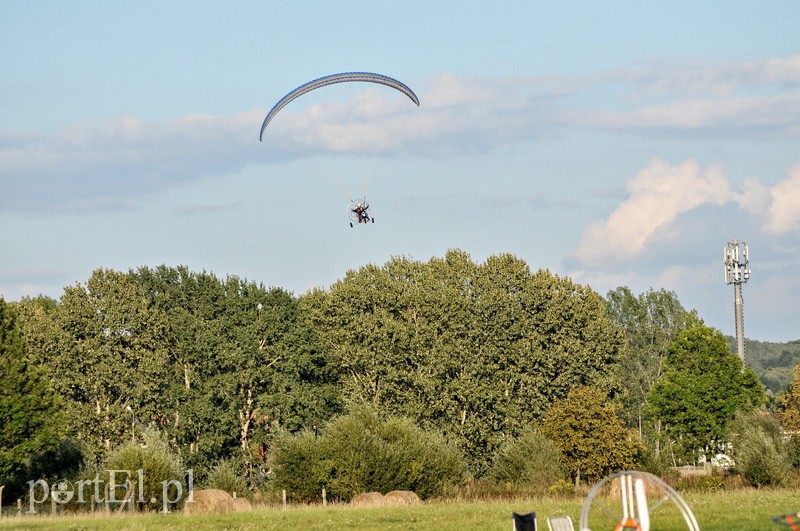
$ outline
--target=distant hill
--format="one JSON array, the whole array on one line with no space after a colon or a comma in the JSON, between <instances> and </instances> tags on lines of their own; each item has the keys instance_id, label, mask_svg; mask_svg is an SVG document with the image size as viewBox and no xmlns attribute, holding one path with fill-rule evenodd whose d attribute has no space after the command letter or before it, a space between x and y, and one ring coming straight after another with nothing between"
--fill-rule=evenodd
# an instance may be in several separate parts
<instances>
[{"instance_id":1,"label":"distant hill","mask_svg":"<svg viewBox=\"0 0 800 531\"><path fill-rule=\"evenodd\" d=\"M787 343L779 343L767 342L745 339L745 360L746 366L752 369L757 374L764 385L775 394L785 392L792 380L792 370L800 361L800 340L791 341ZM729 336L727 338L733 352L737 352L736 338Z\"/></svg>"}]
</instances>

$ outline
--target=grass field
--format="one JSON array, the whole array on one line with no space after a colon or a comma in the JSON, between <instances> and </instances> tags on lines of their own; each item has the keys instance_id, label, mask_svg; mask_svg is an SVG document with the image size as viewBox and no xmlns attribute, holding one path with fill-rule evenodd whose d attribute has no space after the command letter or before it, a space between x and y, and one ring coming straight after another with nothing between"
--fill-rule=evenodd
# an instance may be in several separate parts
<instances>
[{"instance_id":1,"label":"grass field","mask_svg":"<svg viewBox=\"0 0 800 531\"><path fill-rule=\"evenodd\" d=\"M580 499L568 500L543 498L513 501L475 502L430 502L411 507L377 508L351 508L342 505L316 506L297 506L285 508L263 507L247 512L222 515L142 514L113 515L6 517L0 519L0 529L143 530L183 530L198 531L222 529L247 530L265 529L284 530L419 530L423 531L454 530L510 530L512 512L525 513L536 511L539 516L539 529L547 529L546 516L570 515L577 529L582 503ZM800 492L785 490L738 490L734 491L700 494L687 493L684 497L691 507L702 530L744 530L751 531L788 529L772 522L771 517L779 514L800 511ZM687 529L679 515L665 504L659 511L660 516L653 519L652 531ZM613 529L613 525L605 521L602 526L596 525L593 529Z\"/></svg>"}]
</instances>

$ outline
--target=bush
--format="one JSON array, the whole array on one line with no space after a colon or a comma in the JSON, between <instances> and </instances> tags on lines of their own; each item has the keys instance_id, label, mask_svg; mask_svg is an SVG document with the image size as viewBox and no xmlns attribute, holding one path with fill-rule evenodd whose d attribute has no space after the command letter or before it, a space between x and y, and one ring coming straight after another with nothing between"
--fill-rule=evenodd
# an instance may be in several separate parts
<instances>
[{"instance_id":1,"label":"bush","mask_svg":"<svg viewBox=\"0 0 800 531\"><path fill-rule=\"evenodd\" d=\"M563 463L563 454L553 442L535 430L527 430L517 438L509 441L499 448L494 458L492 466L492 475L496 481L510 482L518 486L525 486L543 490L554 483L567 478Z\"/></svg>"},{"instance_id":2,"label":"bush","mask_svg":"<svg viewBox=\"0 0 800 531\"><path fill-rule=\"evenodd\" d=\"M446 484L458 482L466 469L461 454L439 434L423 431L406 418L390 418L383 421L370 406L353 406L350 413L336 418L324 426L319 437L308 431L293 435L282 433L277 436L273 445L273 488L285 489L294 497L306 501L319 498L322 488L326 488L331 499L349 499L358 493L376 491L384 493L394 490L413 490L419 497L425 499L442 493Z\"/></svg>"},{"instance_id":3,"label":"bush","mask_svg":"<svg viewBox=\"0 0 800 531\"><path fill-rule=\"evenodd\" d=\"M324 486L326 475L322 452L314 432L305 430L294 435L284 431L278 431L272 445L273 478L270 485L275 490L285 489L294 498L304 501L314 500L321 496L321 490Z\"/></svg>"},{"instance_id":4,"label":"bush","mask_svg":"<svg viewBox=\"0 0 800 531\"><path fill-rule=\"evenodd\" d=\"M151 510L162 510L163 490L165 485L169 488L168 495L170 500L176 498L176 488L173 483L163 482L177 481L185 498L188 491L184 476L185 472L181 459L169 446L158 431L149 428L143 432L143 444L133 441L125 443L108 454L105 461L103 482L107 485L111 478L108 471L128 471L129 475L119 472L115 474L115 483L122 484L127 480L134 482L135 500L143 499L140 507ZM122 487L112 495L119 501L126 494ZM139 492L139 470L141 470L141 492Z\"/></svg>"},{"instance_id":5,"label":"bush","mask_svg":"<svg viewBox=\"0 0 800 531\"><path fill-rule=\"evenodd\" d=\"M711 474L713 475L693 475L682 478L678 483L679 490L691 491L707 493L723 491L725 488L725 484L721 476Z\"/></svg>"},{"instance_id":6,"label":"bush","mask_svg":"<svg viewBox=\"0 0 800 531\"><path fill-rule=\"evenodd\" d=\"M781 437L779 424L773 418L755 413L738 414L731 428L731 438L736 471L756 487L767 485L780 485L785 479L790 469L790 459L787 446Z\"/></svg>"},{"instance_id":7,"label":"bush","mask_svg":"<svg viewBox=\"0 0 800 531\"><path fill-rule=\"evenodd\" d=\"M225 491L232 496L241 497L246 495L248 491L247 487L247 483L243 475L241 466L232 460L222 460L211 471L205 483L207 489L216 489Z\"/></svg>"},{"instance_id":8,"label":"bush","mask_svg":"<svg viewBox=\"0 0 800 531\"><path fill-rule=\"evenodd\" d=\"M553 496L559 497L563 497L568 498L574 496L575 492L575 486L571 482L564 479L560 479L551 485L548 489L548 493Z\"/></svg>"}]
</instances>

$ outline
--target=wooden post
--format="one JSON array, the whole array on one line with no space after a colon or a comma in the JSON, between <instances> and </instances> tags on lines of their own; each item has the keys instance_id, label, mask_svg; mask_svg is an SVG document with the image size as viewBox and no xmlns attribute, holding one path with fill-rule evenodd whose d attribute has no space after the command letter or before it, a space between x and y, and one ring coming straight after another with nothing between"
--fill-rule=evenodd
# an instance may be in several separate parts
<instances>
[{"instance_id":1,"label":"wooden post","mask_svg":"<svg viewBox=\"0 0 800 531\"><path fill-rule=\"evenodd\" d=\"M282 499L283 507L285 508L287 504L287 500L286 491L284 488L282 491Z\"/></svg>"},{"instance_id":2,"label":"wooden post","mask_svg":"<svg viewBox=\"0 0 800 531\"><path fill-rule=\"evenodd\" d=\"M4 487L5 486L0 486L0 517L2 517L2 495Z\"/></svg>"},{"instance_id":3,"label":"wooden post","mask_svg":"<svg viewBox=\"0 0 800 531\"><path fill-rule=\"evenodd\" d=\"M56 497L55 497L52 492L50 496L51 500L51 516L57 515L56 514Z\"/></svg>"},{"instance_id":4,"label":"wooden post","mask_svg":"<svg viewBox=\"0 0 800 531\"><path fill-rule=\"evenodd\" d=\"M327 507L326 490L324 487L322 490L322 497L323 507Z\"/></svg>"},{"instance_id":5,"label":"wooden post","mask_svg":"<svg viewBox=\"0 0 800 531\"><path fill-rule=\"evenodd\" d=\"M18 498L17 503L18 514L20 515L24 514L22 512L22 499L20 498Z\"/></svg>"}]
</instances>

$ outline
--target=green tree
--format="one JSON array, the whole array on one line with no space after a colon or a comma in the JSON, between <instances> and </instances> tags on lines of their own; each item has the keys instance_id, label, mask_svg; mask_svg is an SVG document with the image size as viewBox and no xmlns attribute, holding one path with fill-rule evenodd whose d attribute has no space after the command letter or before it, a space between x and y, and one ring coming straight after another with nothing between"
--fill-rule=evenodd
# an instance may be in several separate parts
<instances>
[{"instance_id":1,"label":"green tree","mask_svg":"<svg viewBox=\"0 0 800 531\"><path fill-rule=\"evenodd\" d=\"M579 387L571 391L566 398L558 401L549 409L542 420L542 433L556 444L564 455L565 465L577 485L581 480L595 481L615 471L633 468L641 452L642 445L635 431L628 429L619 414L621 406L618 402L608 400L607 394L602 390L590 387Z\"/></svg>"},{"instance_id":2,"label":"green tree","mask_svg":"<svg viewBox=\"0 0 800 531\"><path fill-rule=\"evenodd\" d=\"M340 360L344 396L372 403L383 412L404 414L423 426L440 430L457 438L477 474L485 472L499 443L516 435L541 416L553 400L564 397L572 387L591 384L611 391L614 384L610 373L622 346L622 335L606 316L602 299L591 290L545 271L532 272L524 261L510 255L491 256L482 264L475 264L466 253L453 249L443 258L434 258L426 263L396 257L382 267L370 265L349 273L327 291L317 290L303 298L302 305L326 347Z\"/></svg>"},{"instance_id":3,"label":"green tree","mask_svg":"<svg viewBox=\"0 0 800 531\"><path fill-rule=\"evenodd\" d=\"M27 359L17 312L14 307L0 298L0 485L7 485L6 495L14 496L19 495L18 489L21 483L28 479L26 475L33 455L53 451L57 448L61 432L61 415L60 404L44 374Z\"/></svg>"},{"instance_id":4,"label":"green tree","mask_svg":"<svg viewBox=\"0 0 800 531\"><path fill-rule=\"evenodd\" d=\"M132 438L136 423L158 422L169 415L170 405L164 398L168 390L166 374L169 366L166 350L160 333L163 328L163 315L153 310L146 294L127 274L101 269L94 272L85 285L76 285L66 288L55 311L57 334L55 341L44 342L45 351L39 355L58 393L66 399L71 434L100 455L123 440Z\"/></svg>"},{"instance_id":5,"label":"green tree","mask_svg":"<svg viewBox=\"0 0 800 531\"><path fill-rule=\"evenodd\" d=\"M730 351L725 337L717 330L704 326L695 326L680 333L677 339L670 344L664 364L664 373L648 393L649 411L664 427L664 434L679 459L689 463L701 455L712 456L724 441L729 422L733 420L737 412L751 410L764 402L764 390L752 370L743 368L740 358Z\"/></svg>"},{"instance_id":6,"label":"green tree","mask_svg":"<svg viewBox=\"0 0 800 531\"><path fill-rule=\"evenodd\" d=\"M337 409L336 373L322 351L311 327L305 322L297 300L282 289L266 289L262 285L235 277L220 279L208 273L192 273L185 267L171 268L161 266L155 269L141 268L134 275L136 280L147 292L155 308L165 316L162 340L167 346L172 371L169 376L171 400L174 410L167 428L185 453L187 465L198 467L198 477L202 478L202 471L221 459L229 459L245 465L252 479L263 462L274 424L293 431L305 426L320 424Z\"/></svg>"},{"instance_id":7,"label":"green tree","mask_svg":"<svg viewBox=\"0 0 800 531\"><path fill-rule=\"evenodd\" d=\"M669 344L676 339L679 332L693 326L703 324L695 311L686 312L673 291L651 289L635 297L628 287L619 287L607 293L606 300L607 312L612 321L625 331L625 347L619 360L616 375L623 392L619 398L623 405L621 414L629 426L639 429L642 440L650 442L655 454L659 454L658 437L661 428L658 422L646 416L648 409L648 392L663 373L663 366Z\"/></svg>"}]
</instances>

